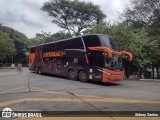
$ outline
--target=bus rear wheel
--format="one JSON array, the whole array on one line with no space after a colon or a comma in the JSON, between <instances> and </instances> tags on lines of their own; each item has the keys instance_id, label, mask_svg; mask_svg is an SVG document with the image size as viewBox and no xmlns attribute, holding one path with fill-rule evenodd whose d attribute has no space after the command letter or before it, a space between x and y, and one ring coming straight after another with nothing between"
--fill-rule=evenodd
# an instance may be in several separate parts
<instances>
[{"instance_id":1,"label":"bus rear wheel","mask_svg":"<svg viewBox=\"0 0 160 120\"><path fill-rule=\"evenodd\" d=\"M88 76L86 72L84 71L80 71L78 74L78 79L83 82L87 82L88 80Z\"/></svg>"},{"instance_id":2,"label":"bus rear wheel","mask_svg":"<svg viewBox=\"0 0 160 120\"><path fill-rule=\"evenodd\" d=\"M76 72L73 70L69 70L68 75L68 79L72 80L76 80L77 78Z\"/></svg>"}]
</instances>

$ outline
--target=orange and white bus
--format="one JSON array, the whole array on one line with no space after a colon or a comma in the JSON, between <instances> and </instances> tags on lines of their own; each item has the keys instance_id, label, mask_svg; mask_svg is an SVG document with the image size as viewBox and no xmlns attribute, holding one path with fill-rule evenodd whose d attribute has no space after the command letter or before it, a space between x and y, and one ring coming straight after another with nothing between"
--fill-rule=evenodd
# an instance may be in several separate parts
<instances>
[{"instance_id":1,"label":"orange and white bus","mask_svg":"<svg viewBox=\"0 0 160 120\"><path fill-rule=\"evenodd\" d=\"M128 59L132 60L132 54L128 52L124 51L119 51L118 45L114 39L108 36L99 34L92 34L88 35L85 35L72 38L43 44L34 46L31 49L29 55L29 69L39 74L46 73L58 75L67 77L67 78L72 80L89 81L87 80L106 82L114 82L118 81L123 80L124 74L123 66L122 61L122 54L126 54L130 58Z\"/></svg>"}]
</instances>

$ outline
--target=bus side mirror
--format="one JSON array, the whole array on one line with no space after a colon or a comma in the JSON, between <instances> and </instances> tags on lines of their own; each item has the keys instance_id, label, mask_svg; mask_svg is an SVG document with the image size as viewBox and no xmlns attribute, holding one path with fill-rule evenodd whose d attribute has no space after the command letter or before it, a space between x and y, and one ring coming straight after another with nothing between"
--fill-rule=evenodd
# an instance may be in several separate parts
<instances>
[{"instance_id":1,"label":"bus side mirror","mask_svg":"<svg viewBox=\"0 0 160 120\"><path fill-rule=\"evenodd\" d=\"M131 62L133 59L133 57L131 53L125 51L121 51L122 54L127 54L125 55L129 56Z\"/></svg>"},{"instance_id":2,"label":"bus side mirror","mask_svg":"<svg viewBox=\"0 0 160 120\"><path fill-rule=\"evenodd\" d=\"M112 50L106 47L87 47L91 50L102 51L107 53L109 58L112 58Z\"/></svg>"}]
</instances>

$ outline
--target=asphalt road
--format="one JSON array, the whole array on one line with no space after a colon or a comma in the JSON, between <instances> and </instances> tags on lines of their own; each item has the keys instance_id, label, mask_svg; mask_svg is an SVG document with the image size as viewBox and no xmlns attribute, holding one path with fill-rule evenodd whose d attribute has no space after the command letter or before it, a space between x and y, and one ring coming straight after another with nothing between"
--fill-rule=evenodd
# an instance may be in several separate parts
<instances>
[{"instance_id":1,"label":"asphalt road","mask_svg":"<svg viewBox=\"0 0 160 120\"><path fill-rule=\"evenodd\" d=\"M107 115L107 111L138 111L149 111L151 112L156 111L160 111L160 81L156 80L157 81L151 80L144 81L136 80L124 80L120 82L116 83L109 83L105 84L92 82L85 83L78 81L66 80L68 79L53 76L49 75L39 75L32 72L27 69L29 68L23 68L22 72L13 71L11 72L0 72L0 111L7 107L11 108L14 111L61 111L65 112L78 111L98 111Z\"/></svg>"}]
</instances>

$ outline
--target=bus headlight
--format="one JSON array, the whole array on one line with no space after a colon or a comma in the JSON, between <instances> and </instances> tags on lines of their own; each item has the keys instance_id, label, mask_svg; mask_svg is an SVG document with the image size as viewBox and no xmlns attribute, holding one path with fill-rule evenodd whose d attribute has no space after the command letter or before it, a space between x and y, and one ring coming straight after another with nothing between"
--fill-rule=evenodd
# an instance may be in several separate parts
<instances>
[{"instance_id":1,"label":"bus headlight","mask_svg":"<svg viewBox=\"0 0 160 120\"><path fill-rule=\"evenodd\" d=\"M102 72L110 76L113 75L105 71L98 69L98 71Z\"/></svg>"}]
</instances>

